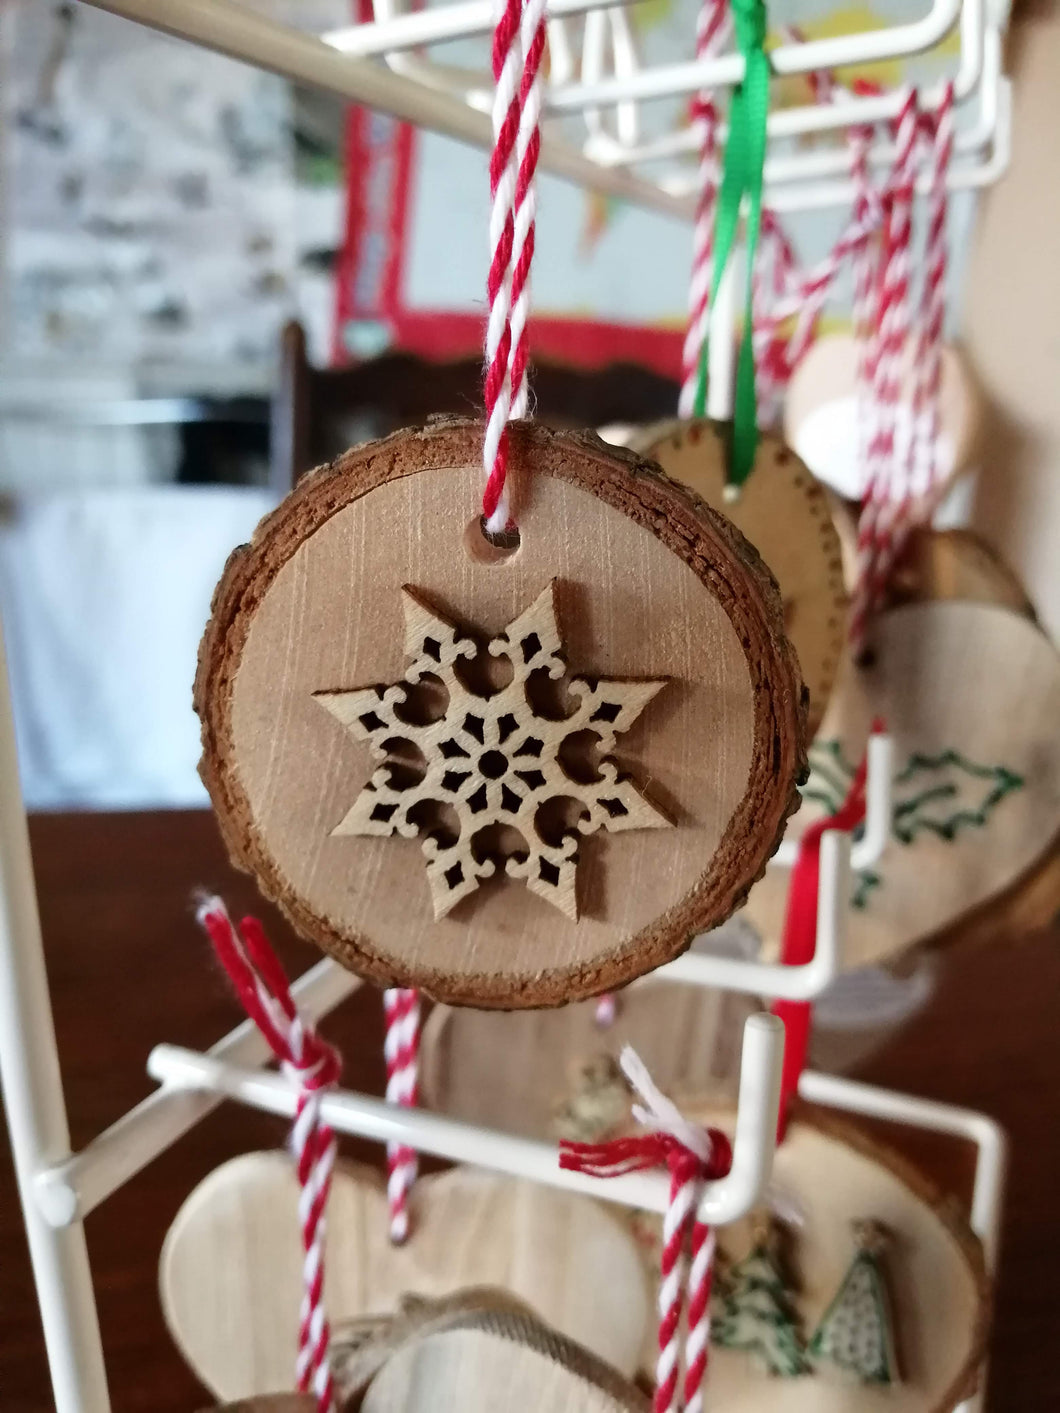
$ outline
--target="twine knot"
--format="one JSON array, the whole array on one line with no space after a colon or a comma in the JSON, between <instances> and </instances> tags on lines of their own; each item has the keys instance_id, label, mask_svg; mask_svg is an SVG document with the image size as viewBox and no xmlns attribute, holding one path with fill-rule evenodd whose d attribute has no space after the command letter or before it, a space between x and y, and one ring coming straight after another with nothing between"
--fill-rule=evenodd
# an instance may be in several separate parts
<instances>
[{"instance_id":1,"label":"twine knot","mask_svg":"<svg viewBox=\"0 0 1060 1413\"><path fill-rule=\"evenodd\" d=\"M676 1413L681 1346L682 1312L687 1290L687 1318L684 1345L684 1406L687 1413L700 1413L708 1353L714 1236L709 1227L698 1220L697 1213L704 1182L723 1177L731 1168L732 1150L726 1134L691 1123L661 1091L632 1047L624 1047L618 1063L638 1099L632 1113L644 1132L596 1144L564 1142L560 1145L560 1166L602 1178L664 1166L670 1172L670 1194L663 1225L658 1304L658 1355L653 1413ZM686 1247L692 1258L686 1273Z\"/></svg>"}]
</instances>

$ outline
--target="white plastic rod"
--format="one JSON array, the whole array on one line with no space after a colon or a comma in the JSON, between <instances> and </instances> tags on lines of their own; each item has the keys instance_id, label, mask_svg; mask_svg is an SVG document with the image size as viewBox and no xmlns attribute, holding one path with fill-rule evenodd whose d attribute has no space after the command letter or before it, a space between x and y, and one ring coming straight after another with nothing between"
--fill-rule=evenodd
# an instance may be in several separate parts
<instances>
[{"instance_id":1,"label":"white plastic rod","mask_svg":"<svg viewBox=\"0 0 1060 1413\"><path fill-rule=\"evenodd\" d=\"M81 1219L218 1106L222 1096L205 1092L163 1088L152 1094L97 1137L80 1152L37 1173L33 1186L37 1204L48 1223L58 1227ZM303 1015L312 1022L331 1011L362 984L360 979L326 957L292 984L292 993ZM256 1026L247 1019L208 1050L209 1056L248 1066L264 1064L271 1056L267 1045Z\"/></svg>"},{"instance_id":2,"label":"white plastic rod","mask_svg":"<svg viewBox=\"0 0 1060 1413\"><path fill-rule=\"evenodd\" d=\"M875 30L777 46L769 52L771 70L779 76L834 69L849 64L888 60L924 52L941 42L959 20L963 0L934 0L930 14L917 21ZM587 107L612 105L622 98L650 99L738 85L744 79L744 56L736 53L678 64L653 66L621 79L603 78L593 83L572 84L550 92L545 103L547 113L566 113ZM879 111L866 107L858 122L884 121L898 113L894 101L865 100L879 105ZM821 105L821 129L836 125L829 106ZM970 4L982 4L982 0L966 0ZM894 99L900 107L900 93Z\"/></svg>"},{"instance_id":3,"label":"white plastic rod","mask_svg":"<svg viewBox=\"0 0 1060 1413\"><path fill-rule=\"evenodd\" d=\"M58 1231L48 1224L34 1201L33 1183L38 1170L68 1155L70 1143L42 944L26 820L22 804L14 731L2 638L0 634L0 1080L41 1315L57 1413L108 1413L110 1409L98 1320L83 1228L78 1224Z\"/></svg>"},{"instance_id":4,"label":"white plastic rod","mask_svg":"<svg viewBox=\"0 0 1060 1413\"><path fill-rule=\"evenodd\" d=\"M831 1075L805 1070L799 1080L799 1095L807 1101L929 1131L948 1133L976 1144L977 1157L969 1224L981 1241L987 1273L992 1276L996 1271L1007 1166L1007 1140L1001 1127L986 1115L959 1107L913 1097ZM975 1393L956 1407L953 1413L984 1413L987 1371L985 1360L981 1367Z\"/></svg>"},{"instance_id":5,"label":"white plastic rod","mask_svg":"<svg viewBox=\"0 0 1060 1413\"><path fill-rule=\"evenodd\" d=\"M333 92L349 100L484 149L493 149L492 125L489 115L467 106L462 100L387 69L373 61L344 55L314 36L304 34L227 0L88 0L100 8L297 81ZM540 168L601 194L622 198L665 214L688 218L692 203L663 191L657 184L621 170L606 171L569 144L547 132L542 135Z\"/></svg>"},{"instance_id":6,"label":"white plastic rod","mask_svg":"<svg viewBox=\"0 0 1060 1413\"><path fill-rule=\"evenodd\" d=\"M466 1163L643 1210L666 1211L670 1179L664 1173L637 1173L606 1180L560 1169L556 1146L475 1127L422 1110L410 1109L356 1093L339 1091L326 1094L321 1104L322 1116L335 1130L384 1143L397 1142L451 1161ZM700 1220L716 1226L737 1221L759 1203L771 1176L779 1098L784 1029L776 1017L760 1014L749 1017L744 1028L739 1096L731 1172L725 1178L706 1184L699 1209ZM295 1114L298 1091L282 1075L240 1068L207 1055L162 1044L150 1052L148 1073L167 1086L204 1090L289 1119Z\"/></svg>"},{"instance_id":7,"label":"white plastic rod","mask_svg":"<svg viewBox=\"0 0 1060 1413\"><path fill-rule=\"evenodd\" d=\"M344 54L362 57L386 54L489 32L493 29L495 21L491 0L463 0L462 3L442 4L377 19L371 22L328 31L321 36L326 43ZM624 4L629 0L549 0L546 19L575 15Z\"/></svg>"},{"instance_id":8,"label":"white plastic rod","mask_svg":"<svg viewBox=\"0 0 1060 1413\"><path fill-rule=\"evenodd\" d=\"M799 1079L799 1095L805 1100L883 1120L960 1137L975 1143L979 1151L969 1223L982 1242L988 1269L993 1269L997 1258L1001 1206L1007 1159L1007 1142L1002 1128L986 1115L956 1106L906 1095L843 1078L806 1070Z\"/></svg>"},{"instance_id":9,"label":"white plastic rod","mask_svg":"<svg viewBox=\"0 0 1060 1413\"><path fill-rule=\"evenodd\" d=\"M827 830L822 837L818 891L818 904L815 951L811 962L792 966L757 962L690 951L659 969L654 975L673 981L789 1001L810 1001L820 995L835 979L840 969L849 893L850 841L848 834Z\"/></svg>"},{"instance_id":10,"label":"white plastic rod","mask_svg":"<svg viewBox=\"0 0 1060 1413\"><path fill-rule=\"evenodd\" d=\"M892 806L893 747L890 737L885 733L875 733L869 736L866 749L866 778L865 783L866 805L865 827L863 837L852 847L850 864L856 872L869 867L879 860L890 838ZM797 859L799 844L798 839L784 839L770 861L771 866L791 867Z\"/></svg>"}]
</instances>

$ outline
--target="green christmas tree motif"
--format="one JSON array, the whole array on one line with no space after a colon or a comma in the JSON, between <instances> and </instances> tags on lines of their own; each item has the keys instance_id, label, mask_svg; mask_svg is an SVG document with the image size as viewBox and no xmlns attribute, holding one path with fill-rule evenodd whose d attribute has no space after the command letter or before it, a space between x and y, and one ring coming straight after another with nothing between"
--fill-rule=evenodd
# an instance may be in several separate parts
<instances>
[{"instance_id":1,"label":"green christmas tree motif","mask_svg":"<svg viewBox=\"0 0 1060 1413\"><path fill-rule=\"evenodd\" d=\"M896 843L911 845L924 832L952 842L962 829L985 828L995 808L1010 794L1024 788L1024 778L1003 765L983 766L949 748L933 755L914 751L892 782L892 836ZM846 759L839 740L816 741L809 753L811 773L802 791L803 797L820 805L830 815L837 813L855 773L855 766ZM857 873L850 905L863 910L884 880L877 871L868 868Z\"/></svg>"},{"instance_id":2,"label":"green christmas tree motif","mask_svg":"<svg viewBox=\"0 0 1060 1413\"><path fill-rule=\"evenodd\" d=\"M855 1255L839 1289L825 1313L809 1344L808 1353L814 1364L832 1363L864 1384L891 1385L900 1381L894 1347L890 1302L880 1259L887 1242L886 1232L879 1224L867 1221L854 1223Z\"/></svg>"},{"instance_id":3,"label":"green christmas tree motif","mask_svg":"<svg viewBox=\"0 0 1060 1413\"><path fill-rule=\"evenodd\" d=\"M711 1341L718 1347L749 1352L756 1356L770 1375L793 1377L810 1372L795 1319L791 1311L788 1294L774 1255L772 1226L768 1219L756 1221L751 1253L728 1270L720 1303L720 1310L712 1322Z\"/></svg>"}]
</instances>

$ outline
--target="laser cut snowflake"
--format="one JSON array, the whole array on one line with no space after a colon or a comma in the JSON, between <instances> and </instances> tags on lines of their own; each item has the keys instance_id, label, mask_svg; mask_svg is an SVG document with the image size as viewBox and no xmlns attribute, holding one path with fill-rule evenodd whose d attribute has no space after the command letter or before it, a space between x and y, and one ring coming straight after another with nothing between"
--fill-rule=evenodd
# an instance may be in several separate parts
<instances>
[{"instance_id":1,"label":"laser cut snowflake","mask_svg":"<svg viewBox=\"0 0 1060 1413\"><path fill-rule=\"evenodd\" d=\"M367 741L379 765L332 834L339 836L400 836L421 838L435 917L441 918L487 879L502 871L577 919L576 876L580 838L593 832L671 827L611 758L617 736L628 730L667 680L592 680L568 676L551 582L535 602L494 639L481 643L462 632L407 585L402 589L407 667L402 680L389 685L314 693L314 698L359 739ZM510 665L511 679L499 685L505 661Z\"/></svg>"}]
</instances>

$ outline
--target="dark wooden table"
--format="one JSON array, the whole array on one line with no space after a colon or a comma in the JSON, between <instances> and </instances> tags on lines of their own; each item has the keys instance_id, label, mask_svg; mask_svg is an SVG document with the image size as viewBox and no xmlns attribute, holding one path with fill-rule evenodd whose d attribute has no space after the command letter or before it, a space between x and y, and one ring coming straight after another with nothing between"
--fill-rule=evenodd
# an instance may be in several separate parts
<instances>
[{"instance_id":1,"label":"dark wooden table","mask_svg":"<svg viewBox=\"0 0 1060 1413\"><path fill-rule=\"evenodd\" d=\"M31 829L48 965L74 1146L82 1145L150 1091L144 1063L151 1046L162 1039L198 1047L212 1043L239 1018L193 921L191 895L198 885L223 892L233 910L252 909L264 917L286 963L297 972L316 958L258 898L252 884L229 867L208 813L38 816ZM983 1109L998 1118L1010 1133L1013 1149L992 1357L990 1408L995 1413L1042 1413L1060 1407L1060 1361L1054 1341L1060 1329L1060 1239L1057 1100L1060 1089L1060 950L1055 933L951 955L937 997L909 1027L859 1070L859 1077L918 1094ZM227 1104L88 1218L87 1227L114 1406L118 1413L189 1413L208 1402L169 1342L156 1294L156 1260L165 1231L190 1188L221 1161L245 1149L282 1143L285 1126L277 1120ZM34 1413L52 1406L41 1335L9 1155L0 1147L0 1411ZM378 995L366 987L329 1018L325 1028L344 1048L347 1083L381 1093L381 1025ZM925 1157L946 1168L937 1140L920 1148ZM350 1142L350 1155L375 1159L377 1151Z\"/></svg>"}]
</instances>

